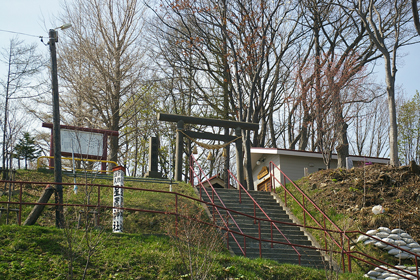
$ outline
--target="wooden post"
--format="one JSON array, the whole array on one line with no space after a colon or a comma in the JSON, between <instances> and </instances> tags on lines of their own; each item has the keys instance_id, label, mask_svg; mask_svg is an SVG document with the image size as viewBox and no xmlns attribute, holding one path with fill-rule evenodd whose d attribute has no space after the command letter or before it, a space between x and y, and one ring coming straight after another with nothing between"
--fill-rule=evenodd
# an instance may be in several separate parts
<instances>
[{"instance_id":1,"label":"wooden post","mask_svg":"<svg viewBox=\"0 0 420 280\"><path fill-rule=\"evenodd\" d=\"M107 160L107 151L108 135L106 132L103 136L103 149L102 160ZM107 163L106 162L102 162L101 165L101 170L103 170L102 174L106 174L107 167ZM113 169L114 166L111 165Z\"/></svg>"},{"instance_id":2,"label":"wooden post","mask_svg":"<svg viewBox=\"0 0 420 280\"><path fill-rule=\"evenodd\" d=\"M236 154L237 172L238 178L241 185L245 187L244 184L245 184L244 175L243 162L242 143L242 138L241 138L237 140L236 141ZM242 136L241 135L241 128L239 127L238 126L235 130L235 135L238 137Z\"/></svg>"},{"instance_id":3,"label":"wooden post","mask_svg":"<svg viewBox=\"0 0 420 280\"><path fill-rule=\"evenodd\" d=\"M50 157L53 157L49 159L49 169L52 169L54 166L54 141L53 132L51 128L50 143Z\"/></svg>"},{"instance_id":4,"label":"wooden post","mask_svg":"<svg viewBox=\"0 0 420 280\"><path fill-rule=\"evenodd\" d=\"M181 131L182 130L184 129L184 121L180 119L177 123L176 145L176 149L175 168L175 180L178 181L182 181L182 171L183 145L183 135Z\"/></svg>"},{"instance_id":5,"label":"wooden post","mask_svg":"<svg viewBox=\"0 0 420 280\"><path fill-rule=\"evenodd\" d=\"M44 204L36 204L30 213L28 217L24 223L24 225L31 225L35 224L38 218L41 214L45 206ZM49 200L51 196L54 192L54 188L49 185L47 185L43 193L37 203L48 203Z\"/></svg>"},{"instance_id":6,"label":"wooden post","mask_svg":"<svg viewBox=\"0 0 420 280\"><path fill-rule=\"evenodd\" d=\"M51 57L51 72L52 84L53 106L53 136L54 144L53 142L54 152L54 183L62 183L62 176L61 153L60 123L59 102L58 78L57 71L56 43L58 39L57 31L54 29L49 29L49 45ZM64 228L63 200L63 187L59 184L55 184L56 193L55 191L56 215L56 228Z\"/></svg>"}]
</instances>

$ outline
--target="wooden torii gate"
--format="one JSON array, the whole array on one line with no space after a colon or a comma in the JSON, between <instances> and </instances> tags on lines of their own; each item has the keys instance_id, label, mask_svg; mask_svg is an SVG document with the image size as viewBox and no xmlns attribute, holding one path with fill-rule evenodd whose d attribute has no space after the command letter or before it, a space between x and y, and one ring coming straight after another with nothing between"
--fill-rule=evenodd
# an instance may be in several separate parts
<instances>
[{"instance_id":1,"label":"wooden torii gate","mask_svg":"<svg viewBox=\"0 0 420 280\"><path fill-rule=\"evenodd\" d=\"M242 143L241 135L241 130L251 130L256 131L260 128L258 123L252 123L232 121L188 116L170 114L158 113L157 119L160 121L175 122L177 123L176 145L175 168L175 181L182 181L182 165L183 143L183 134L187 135L188 137L195 138L230 142L235 140L236 148L236 154L237 174L239 181L243 186L245 182L244 177ZM235 136L227 135L222 135L204 132L184 131L184 124L198 124L210 126L215 126L235 129Z\"/></svg>"}]
</instances>

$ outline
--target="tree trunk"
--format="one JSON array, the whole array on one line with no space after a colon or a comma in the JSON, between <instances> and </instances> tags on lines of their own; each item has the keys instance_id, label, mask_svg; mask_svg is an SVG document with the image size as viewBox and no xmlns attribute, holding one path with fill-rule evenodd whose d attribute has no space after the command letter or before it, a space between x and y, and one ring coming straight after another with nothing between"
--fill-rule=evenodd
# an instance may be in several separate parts
<instances>
[{"instance_id":1,"label":"tree trunk","mask_svg":"<svg viewBox=\"0 0 420 280\"><path fill-rule=\"evenodd\" d=\"M418 0L411 0L412 6L413 18L416 30L419 36L420 36L420 23L418 9L417 4Z\"/></svg>"},{"instance_id":2,"label":"tree trunk","mask_svg":"<svg viewBox=\"0 0 420 280\"><path fill-rule=\"evenodd\" d=\"M349 155L349 146L347 136L347 129L348 125L343 121L338 124L337 137L338 142L338 146L336 147L337 155L337 168L345 168L346 166L346 159Z\"/></svg>"},{"instance_id":3,"label":"tree trunk","mask_svg":"<svg viewBox=\"0 0 420 280\"><path fill-rule=\"evenodd\" d=\"M337 140L337 145L336 149L337 153L337 168L346 168L346 159L349 155L349 145L347 137L347 130L348 126L344 119L343 114L343 110L342 106L343 106L341 99L339 87L335 85L333 80L331 79L329 83L333 93L333 106L335 122L335 136Z\"/></svg>"},{"instance_id":4,"label":"tree trunk","mask_svg":"<svg viewBox=\"0 0 420 280\"><path fill-rule=\"evenodd\" d=\"M385 62L386 79L387 89L388 104L390 123L389 136L390 158L390 165L395 166L399 166L398 153L398 149L397 126L397 121L395 101L395 75L396 69L392 70L391 67L391 60L388 54L384 56Z\"/></svg>"},{"instance_id":5,"label":"tree trunk","mask_svg":"<svg viewBox=\"0 0 420 280\"><path fill-rule=\"evenodd\" d=\"M6 144L7 126L8 107L9 93L10 82L11 68L12 46L13 45L10 45L9 59L8 64L8 71L6 87L4 111L3 128L3 133L2 154L2 168L6 170L7 150Z\"/></svg>"},{"instance_id":6,"label":"tree trunk","mask_svg":"<svg viewBox=\"0 0 420 280\"><path fill-rule=\"evenodd\" d=\"M250 131L248 130L246 130L244 134L245 136L245 163L244 161L246 172L246 178L247 176L246 183L247 187L246 185L247 190L254 190L253 182L253 178L251 160L251 155L250 148L251 150Z\"/></svg>"},{"instance_id":7,"label":"tree trunk","mask_svg":"<svg viewBox=\"0 0 420 280\"><path fill-rule=\"evenodd\" d=\"M48 203L49 200L51 196L54 192L54 188L49 185L48 184L37 203L41 203L34 206L34 207L28 216L26 220L23 225L34 225L41 214L45 206L43 203Z\"/></svg>"},{"instance_id":8,"label":"tree trunk","mask_svg":"<svg viewBox=\"0 0 420 280\"><path fill-rule=\"evenodd\" d=\"M323 103L321 89L321 65L320 61L321 49L319 40L320 34L319 35L320 29L320 25L319 27L320 22L319 15L315 13L314 16L314 25L313 29L314 33L314 37L315 59L314 67L315 77L315 107L316 105L315 114L317 141L318 145L322 145L324 132L323 129L323 120L324 114L323 109ZM323 147L318 147L321 152L323 152Z\"/></svg>"},{"instance_id":9,"label":"tree trunk","mask_svg":"<svg viewBox=\"0 0 420 280\"><path fill-rule=\"evenodd\" d=\"M300 134L299 150L304 151L306 150L308 143L308 132L309 118L310 120L309 114L307 110L304 110L304 114L302 122L302 127L300 133Z\"/></svg>"},{"instance_id":10,"label":"tree trunk","mask_svg":"<svg viewBox=\"0 0 420 280\"><path fill-rule=\"evenodd\" d=\"M118 80L114 86L112 96L113 100L112 101L112 115L113 113L111 120L112 121L110 129L116 131L120 130L119 129L120 117L119 104L120 92L119 94L120 88L120 86ZM110 160L118 163L118 156L119 140L118 136L111 136L110 139ZM114 167L113 164L109 164L111 170Z\"/></svg>"},{"instance_id":11,"label":"tree trunk","mask_svg":"<svg viewBox=\"0 0 420 280\"><path fill-rule=\"evenodd\" d=\"M273 148L277 148L276 138L276 134L274 128L274 123L273 116L274 112L273 111L273 107L271 106L269 110L269 119L268 123L270 132L271 146Z\"/></svg>"}]
</instances>

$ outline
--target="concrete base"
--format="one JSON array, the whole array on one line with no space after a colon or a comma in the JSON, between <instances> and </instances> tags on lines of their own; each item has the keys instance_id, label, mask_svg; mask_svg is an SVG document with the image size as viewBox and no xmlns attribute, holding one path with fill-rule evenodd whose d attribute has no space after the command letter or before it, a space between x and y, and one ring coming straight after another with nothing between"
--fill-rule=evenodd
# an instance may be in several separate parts
<instances>
[{"instance_id":1,"label":"concrete base","mask_svg":"<svg viewBox=\"0 0 420 280\"><path fill-rule=\"evenodd\" d=\"M152 178L162 178L162 173L160 172L154 171L150 171L145 174L146 179L147 177Z\"/></svg>"}]
</instances>

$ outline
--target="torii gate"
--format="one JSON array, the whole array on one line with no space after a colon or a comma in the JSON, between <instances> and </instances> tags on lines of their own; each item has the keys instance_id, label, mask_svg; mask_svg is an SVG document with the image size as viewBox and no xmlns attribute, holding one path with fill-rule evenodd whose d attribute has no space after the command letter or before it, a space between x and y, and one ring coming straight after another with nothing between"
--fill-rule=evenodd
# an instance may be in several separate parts
<instances>
[{"instance_id":1,"label":"torii gate","mask_svg":"<svg viewBox=\"0 0 420 280\"><path fill-rule=\"evenodd\" d=\"M192 138L196 138L229 142L235 141L236 147L236 162L239 181L243 186L245 182L244 177L242 143L241 134L241 130L251 130L256 131L260 128L258 123L252 123L232 121L188 116L170 114L158 113L157 119L161 121L173 122L177 122L176 147L175 174L175 181L182 181L182 165L183 143L183 134L184 134ZM235 136L227 135L222 135L204 132L184 131L184 124L198 124L210 126L216 126L235 129Z\"/></svg>"}]
</instances>

